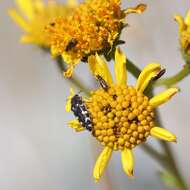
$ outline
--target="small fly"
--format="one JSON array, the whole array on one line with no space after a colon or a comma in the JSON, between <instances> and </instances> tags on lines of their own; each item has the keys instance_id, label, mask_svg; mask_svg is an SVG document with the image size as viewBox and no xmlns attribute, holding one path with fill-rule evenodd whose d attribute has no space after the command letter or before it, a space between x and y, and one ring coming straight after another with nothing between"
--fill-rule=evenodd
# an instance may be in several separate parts
<instances>
[{"instance_id":1,"label":"small fly","mask_svg":"<svg viewBox=\"0 0 190 190\"><path fill-rule=\"evenodd\" d=\"M108 91L109 87L105 80L99 75L96 75L96 77L101 87L106 91Z\"/></svg>"},{"instance_id":2,"label":"small fly","mask_svg":"<svg viewBox=\"0 0 190 190\"><path fill-rule=\"evenodd\" d=\"M166 71L166 69L162 69L156 76L152 78L152 81L155 81L162 77L165 73Z\"/></svg>"}]
</instances>

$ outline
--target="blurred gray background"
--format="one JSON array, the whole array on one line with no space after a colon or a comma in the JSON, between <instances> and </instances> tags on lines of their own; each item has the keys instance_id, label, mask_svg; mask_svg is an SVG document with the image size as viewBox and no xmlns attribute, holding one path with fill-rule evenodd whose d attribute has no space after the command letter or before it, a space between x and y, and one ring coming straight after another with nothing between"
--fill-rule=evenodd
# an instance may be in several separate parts
<instances>
[{"instance_id":1,"label":"blurred gray background","mask_svg":"<svg viewBox=\"0 0 190 190\"><path fill-rule=\"evenodd\" d=\"M50 57L34 46L20 44L19 41L22 31L7 15L7 9L14 6L13 0L1 0L0 5L0 123L0 189L5 190L88 190L112 190L116 189L121 190L160 190L167 189L160 181L157 175L158 171L162 170L158 164L147 156L138 146L135 150L136 163L135 168L135 178L132 180L127 177L122 170L121 166L119 153L114 153L108 168L108 175L111 180L112 188L106 187L105 182L106 178L104 177L99 184L94 183L91 175L94 163L94 157L92 153L92 147L97 146L95 157L100 153L101 148L91 136L86 132L80 134L75 132L66 125L67 121L73 118L72 114L65 113L64 107L68 93L69 85L63 78L56 66ZM167 69L167 77L179 71L184 63L179 52L178 41L178 29L177 25L173 20L173 15L178 13L184 16L190 4L190 0L166 0L152 1L144 0L143 2L148 4L148 10L142 15L131 15L127 17L128 22L131 26L123 33L123 37L127 42L127 47L123 49L130 58L142 68L148 63L152 61L156 61L161 63L163 67ZM190 179L190 161L189 147L190 119L189 115L190 99L190 77L178 84L183 91L169 102L161 107L161 111L164 123L167 128L178 136L178 143L172 146L176 154L176 158L186 180ZM76 70L77 74L83 73L81 77L83 81L88 81L90 76L86 64L81 64ZM143 1L124 1L123 7L134 5ZM148 142L159 149L156 140L149 138ZM135 80L130 76L129 83L134 84Z\"/></svg>"}]
</instances>

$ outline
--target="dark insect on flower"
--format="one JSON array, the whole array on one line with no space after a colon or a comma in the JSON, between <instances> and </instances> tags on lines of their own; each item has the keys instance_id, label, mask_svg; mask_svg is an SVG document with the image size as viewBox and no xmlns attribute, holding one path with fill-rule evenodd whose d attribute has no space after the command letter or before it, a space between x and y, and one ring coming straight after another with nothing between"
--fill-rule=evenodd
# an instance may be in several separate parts
<instances>
[{"instance_id":1,"label":"dark insect on flower","mask_svg":"<svg viewBox=\"0 0 190 190\"><path fill-rule=\"evenodd\" d=\"M88 61L88 56L83 56L81 60L81 61L85 63L86 62Z\"/></svg>"},{"instance_id":2,"label":"dark insect on flower","mask_svg":"<svg viewBox=\"0 0 190 190\"><path fill-rule=\"evenodd\" d=\"M121 29L131 26L127 23L123 23L121 27L123 28Z\"/></svg>"},{"instance_id":3,"label":"dark insect on flower","mask_svg":"<svg viewBox=\"0 0 190 190\"><path fill-rule=\"evenodd\" d=\"M50 25L50 26L54 27L55 26L55 22L51 22Z\"/></svg>"},{"instance_id":4,"label":"dark insect on flower","mask_svg":"<svg viewBox=\"0 0 190 190\"><path fill-rule=\"evenodd\" d=\"M82 97L77 94L73 96L71 100L71 109L76 117L77 117L81 125L87 129L87 130L91 131L92 129L92 122L90 116L90 114L83 100L82 101Z\"/></svg>"},{"instance_id":5,"label":"dark insect on flower","mask_svg":"<svg viewBox=\"0 0 190 190\"><path fill-rule=\"evenodd\" d=\"M109 113L113 110L112 109L110 105L106 106L102 108L103 113L107 115Z\"/></svg>"},{"instance_id":6,"label":"dark insect on flower","mask_svg":"<svg viewBox=\"0 0 190 190\"><path fill-rule=\"evenodd\" d=\"M108 91L109 87L105 80L99 75L96 76L96 77L101 87L106 91Z\"/></svg>"},{"instance_id":7,"label":"dark insect on flower","mask_svg":"<svg viewBox=\"0 0 190 190\"><path fill-rule=\"evenodd\" d=\"M77 45L78 41L75 39L71 39L68 43L65 49L66 52L70 51L72 49Z\"/></svg>"},{"instance_id":8,"label":"dark insect on flower","mask_svg":"<svg viewBox=\"0 0 190 190\"><path fill-rule=\"evenodd\" d=\"M155 81L162 77L165 73L166 71L166 69L162 69L156 76L152 78L152 81Z\"/></svg>"},{"instance_id":9,"label":"dark insect on flower","mask_svg":"<svg viewBox=\"0 0 190 190\"><path fill-rule=\"evenodd\" d=\"M107 36L103 37L102 41L102 45L106 48L109 48L110 47L110 43L108 41L108 36L106 37Z\"/></svg>"}]
</instances>

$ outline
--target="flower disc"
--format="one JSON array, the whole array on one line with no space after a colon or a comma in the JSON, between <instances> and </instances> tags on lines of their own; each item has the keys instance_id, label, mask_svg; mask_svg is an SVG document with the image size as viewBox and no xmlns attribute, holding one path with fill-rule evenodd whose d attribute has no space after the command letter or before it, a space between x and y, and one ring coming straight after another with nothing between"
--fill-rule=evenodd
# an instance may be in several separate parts
<instances>
[{"instance_id":1,"label":"flower disc","mask_svg":"<svg viewBox=\"0 0 190 190\"><path fill-rule=\"evenodd\" d=\"M102 145L107 146L116 150L123 150L124 148L128 148L132 149L137 145L146 140L150 133L151 128L154 127L154 114L152 108L149 104L149 100L147 96L146 96L141 93L137 92L135 88L130 86L124 86L112 85L107 92L103 89L99 89L93 92L89 102L86 102L88 108L90 112L93 123L93 135L100 141Z\"/></svg>"}]
</instances>

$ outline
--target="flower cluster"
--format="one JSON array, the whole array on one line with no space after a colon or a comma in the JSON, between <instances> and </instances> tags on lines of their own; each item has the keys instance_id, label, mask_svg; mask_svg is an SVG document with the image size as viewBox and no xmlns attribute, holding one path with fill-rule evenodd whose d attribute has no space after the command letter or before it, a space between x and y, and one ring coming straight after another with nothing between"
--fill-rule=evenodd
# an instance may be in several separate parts
<instances>
[{"instance_id":1,"label":"flower cluster","mask_svg":"<svg viewBox=\"0 0 190 190\"><path fill-rule=\"evenodd\" d=\"M70 14L73 10L75 6L76 2L73 0L68 0L68 1L67 5L65 5L59 4L54 1L50 1L46 4L41 0L16 0L16 3L19 9L18 11L14 9L9 9L9 14L14 20L26 33L26 34L21 37L21 42L24 43L28 43L38 45L43 47L48 48L50 47L49 38L49 34L44 32L44 29L47 24L53 19L57 18L58 17L63 17Z\"/></svg>"},{"instance_id":2,"label":"flower cluster","mask_svg":"<svg viewBox=\"0 0 190 190\"><path fill-rule=\"evenodd\" d=\"M120 0L87 0L77 6L76 0L69 0L66 5L56 3L54 0L49 0L46 5L43 0L15 0L19 10L12 9L8 11L10 15L26 33L21 39L21 42L35 44L42 47L50 49L53 57L61 56L68 65L68 70L64 73L66 77L71 77L75 66L81 61L88 63L90 70L99 83L101 87L91 92L88 98L75 94L72 88L70 91L70 95L67 100L66 107L67 112L73 111L76 118L69 122L69 126L79 132L87 129L97 140L104 148L96 162L93 175L97 182L101 177L108 163L113 151L121 151L121 157L123 169L127 175L133 176L134 162L133 149L147 140L150 135L165 141L176 142L176 136L160 126L156 123L155 108L166 102L178 92L178 88L170 88L155 96L151 97L144 93L149 84L160 77L163 72L159 63L151 63L146 66L139 76L135 85L130 87L127 83L127 59L118 47L116 46L124 42L120 39L121 30L128 24L124 21L127 14L134 13L143 13L147 5L141 4L133 8L121 9L121 4ZM185 20L180 16L176 16L175 18L179 25L181 47L183 54L190 56L190 9ZM114 69L116 82L114 82L105 59L108 61L115 60Z\"/></svg>"},{"instance_id":3,"label":"flower cluster","mask_svg":"<svg viewBox=\"0 0 190 190\"><path fill-rule=\"evenodd\" d=\"M151 135L160 139L168 141L175 142L177 138L173 134L166 130L157 126L154 121L154 109L167 101L178 92L178 88L171 88L151 98L150 98L143 94L149 83L154 77L157 77L161 70L160 64L156 63L152 63L145 67L139 77L135 86L128 86L126 82L127 81L126 64L127 64L125 55L118 49L116 49L115 56L115 73L116 83L113 83L113 80L106 63L101 57L96 54L89 57L88 62L91 70L94 76L100 76L106 83L109 89L100 88L91 92L90 98L84 100L87 108L88 108L93 125L92 134L105 148L99 157L95 165L94 172L94 178L98 181L103 174L105 168L112 154L113 150L117 151L121 150L123 169L129 176L133 175L134 160L132 150L136 146L146 141L147 137ZM69 125L77 131L82 131L85 129L79 121L76 119L69 122ZM71 90L71 94L68 99L66 107L66 111L70 111L72 98L74 94L73 90Z\"/></svg>"},{"instance_id":4,"label":"flower cluster","mask_svg":"<svg viewBox=\"0 0 190 190\"><path fill-rule=\"evenodd\" d=\"M175 16L175 20L178 22L179 26L180 38L180 42L181 48L184 54L186 54L190 56L190 10L188 10L187 15L185 19L182 17L178 15L179 16Z\"/></svg>"},{"instance_id":5,"label":"flower cluster","mask_svg":"<svg viewBox=\"0 0 190 190\"><path fill-rule=\"evenodd\" d=\"M50 40L52 53L54 56L58 55L62 55L64 61L70 65L68 72L64 73L68 77L72 76L71 75L74 67L80 60L87 61L89 55L96 53L103 54L107 57L109 57L108 55L114 47L113 46L121 42L119 39L121 31L125 26L124 18L127 14L132 13L142 13L146 7L143 3L134 8L130 8L126 10L121 10L120 4L120 0L90 0L80 4L70 16L56 19L49 24L46 28L47 33L50 35Z\"/></svg>"}]
</instances>

